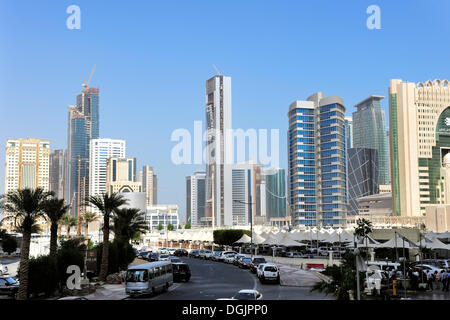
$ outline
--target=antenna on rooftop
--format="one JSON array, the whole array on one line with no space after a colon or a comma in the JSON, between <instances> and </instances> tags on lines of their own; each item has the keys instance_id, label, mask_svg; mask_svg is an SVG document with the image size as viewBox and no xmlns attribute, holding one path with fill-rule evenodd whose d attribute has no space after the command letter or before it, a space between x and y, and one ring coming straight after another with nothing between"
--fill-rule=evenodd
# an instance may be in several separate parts
<instances>
[{"instance_id":1,"label":"antenna on rooftop","mask_svg":"<svg viewBox=\"0 0 450 320\"><path fill-rule=\"evenodd\" d=\"M222 76L223 75L221 71L217 68L215 64L213 64L213 68L214 68L218 75Z\"/></svg>"}]
</instances>

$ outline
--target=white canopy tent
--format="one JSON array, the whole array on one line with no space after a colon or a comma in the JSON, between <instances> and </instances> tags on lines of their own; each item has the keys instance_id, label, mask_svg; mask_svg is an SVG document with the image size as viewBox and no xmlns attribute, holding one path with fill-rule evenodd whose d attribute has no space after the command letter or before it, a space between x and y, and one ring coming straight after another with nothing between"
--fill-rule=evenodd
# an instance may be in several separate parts
<instances>
[{"instance_id":1,"label":"white canopy tent","mask_svg":"<svg viewBox=\"0 0 450 320\"><path fill-rule=\"evenodd\" d=\"M436 238L432 238L426 237L425 238L415 244L418 246L431 249L439 249L450 250L450 245L447 245L442 242Z\"/></svg>"},{"instance_id":2,"label":"white canopy tent","mask_svg":"<svg viewBox=\"0 0 450 320\"><path fill-rule=\"evenodd\" d=\"M243 234L241 238L233 243L245 243L250 244L251 242L251 237L246 234Z\"/></svg>"},{"instance_id":3,"label":"white canopy tent","mask_svg":"<svg viewBox=\"0 0 450 320\"><path fill-rule=\"evenodd\" d=\"M414 249L419 247L416 244L409 240L405 237L396 232L394 237L390 240L384 243L377 244L379 248L399 248Z\"/></svg>"}]
</instances>

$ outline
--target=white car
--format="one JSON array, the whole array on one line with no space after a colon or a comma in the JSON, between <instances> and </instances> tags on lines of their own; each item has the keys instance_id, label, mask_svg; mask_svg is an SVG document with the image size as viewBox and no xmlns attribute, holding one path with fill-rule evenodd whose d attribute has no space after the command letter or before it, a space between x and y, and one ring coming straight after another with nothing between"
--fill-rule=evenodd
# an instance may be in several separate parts
<instances>
[{"instance_id":1,"label":"white car","mask_svg":"<svg viewBox=\"0 0 450 320\"><path fill-rule=\"evenodd\" d=\"M202 255L203 259L211 259L213 255L213 252L210 250L205 250L203 256Z\"/></svg>"},{"instance_id":2,"label":"white car","mask_svg":"<svg viewBox=\"0 0 450 320\"><path fill-rule=\"evenodd\" d=\"M291 258L303 258L306 256L302 254L297 252L290 252L286 254L286 257Z\"/></svg>"},{"instance_id":3,"label":"white car","mask_svg":"<svg viewBox=\"0 0 450 320\"><path fill-rule=\"evenodd\" d=\"M272 263L265 263L261 270L260 271L259 279L261 283L263 283L267 281L273 281L279 284L280 282L280 277L279 270L277 265Z\"/></svg>"},{"instance_id":4,"label":"white car","mask_svg":"<svg viewBox=\"0 0 450 320\"><path fill-rule=\"evenodd\" d=\"M259 278L262 273L263 268L265 264L266 263L263 263L259 264L257 269L256 272L257 277Z\"/></svg>"},{"instance_id":5,"label":"white car","mask_svg":"<svg viewBox=\"0 0 450 320\"><path fill-rule=\"evenodd\" d=\"M159 257L159 261L170 261L170 256L167 254L161 254Z\"/></svg>"},{"instance_id":6,"label":"white car","mask_svg":"<svg viewBox=\"0 0 450 320\"><path fill-rule=\"evenodd\" d=\"M178 249L174 248L167 248L166 253L167 251L167 254L171 255L175 254L173 253Z\"/></svg>"},{"instance_id":7,"label":"white car","mask_svg":"<svg viewBox=\"0 0 450 320\"><path fill-rule=\"evenodd\" d=\"M226 255L229 254L237 254L237 252L233 251L224 251L220 253L222 254L216 258L218 259L216 260L221 261L223 262Z\"/></svg>"},{"instance_id":8,"label":"white car","mask_svg":"<svg viewBox=\"0 0 450 320\"><path fill-rule=\"evenodd\" d=\"M222 260L226 263L232 264L234 262L234 258L236 254L232 253L225 255L224 259Z\"/></svg>"},{"instance_id":9,"label":"white car","mask_svg":"<svg viewBox=\"0 0 450 320\"><path fill-rule=\"evenodd\" d=\"M9 273L8 268L6 265L0 264L0 275L7 275Z\"/></svg>"},{"instance_id":10,"label":"white car","mask_svg":"<svg viewBox=\"0 0 450 320\"><path fill-rule=\"evenodd\" d=\"M439 273L441 273L442 270L444 270L433 265L422 264L418 264L413 267L421 268L420 269L427 272L427 274L430 270L433 274L437 271Z\"/></svg>"},{"instance_id":11,"label":"white car","mask_svg":"<svg viewBox=\"0 0 450 320\"><path fill-rule=\"evenodd\" d=\"M168 253L167 248L163 248L165 247L161 248L158 248L158 252L161 254L167 254Z\"/></svg>"},{"instance_id":12,"label":"white car","mask_svg":"<svg viewBox=\"0 0 450 320\"><path fill-rule=\"evenodd\" d=\"M248 289L244 290L240 290L233 298L233 300L261 300L263 299L263 295L256 290Z\"/></svg>"}]
</instances>

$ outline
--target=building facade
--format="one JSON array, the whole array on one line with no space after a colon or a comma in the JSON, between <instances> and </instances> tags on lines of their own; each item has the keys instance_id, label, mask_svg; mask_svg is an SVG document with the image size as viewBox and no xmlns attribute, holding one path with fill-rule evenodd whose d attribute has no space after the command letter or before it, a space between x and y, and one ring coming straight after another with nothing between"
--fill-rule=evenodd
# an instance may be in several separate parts
<instances>
[{"instance_id":1,"label":"building facade","mask_svg":"<svg viewBox=\"0 0 450 320\"><path fill-rule=\"evenodd\" d=\"M232 128L231 95L231 77L221 75L217 75L206 81L206 188L206 196L205 217L210 225L213 224L217 226L232 225L233 221L231 190L231 163L228 158L233 145L232 141L226 133Z\"/></svg>"},{"instance_id":2,"label":"building facade","mask_svg":"<svg viewBox=\"0 0 450 320\"><path fill-rule=\"evenodd\" d=\"M327 97L320 92L311 96L305 101L296 101L290 105L288 116L289 120L288 140L289 144L289 202L292 207L292 223L296 225L321 226L330 226L335 227L344 226L346 221L347 202L346 193L346 164L345 121L344 117L345 107L342 99L336 96Z\"/></svg>"},{"instance_id":3,"label":"building facade","mask_svg":"<svg viewBox=\"0 0 450 320\"><path fill-rule=\"evenodd\" d=\"M379 188L378 179L379 175L378 168L378 152L376 149L362 148L352 148L347 149L348 159L347 169L348 183L348 198L349 204L348 215L358 215L358 204L357 199L361 197L367 196L379 193Z\"/></svg>"},{"instance_id":4,"label":"building facade","mask_svg":"<svg viewBox=\"0 0 450 320\"><path fill-rule=\"evenodd\" d=\"M358 110L353 113L353 148L367 148L376 149L378 153L379 176L378 180L380 184L389 184L389 175L388 171L389 167L388 148L388 142L386 136L386 126L385 113L381 106L380 101L385 97L373 95L354 106Z\"/></svg>"},{"instance_id":5,"label":"building facade","mask_svg":"<svg viewBox=\"0 0 450 320\"><path fill-rule=\"evenodd\" d=\"M418 84L395 79L390 81L389 95L390 109L390 144L393 209L395 216L425 216L427 205L436 204L450 204L450 176L449 167L450 159L448 154L450 150L450 86L447 80L436 80Z\"/></svg>"},{"instance_id":6,"label":"building facade","mask_svg":"<svg viewBox=\"0 0 450 320\"><path fill-rule=\"evenodd\" d=\"M192 175L186 177L186 222L194 226L199 225L206 224L205 218L205 198L206 194L205 185L206 173L201 171L202 172L196 172Z\"/></svg>"},{"instance_id":7,"label":"building facade","mask_svg":"<svg viewBox=\"0 0 450 320\"><path fill-rule=\"evenodd\" d=\"M346 116L344 122L345 120L345 133L346 149L351 148L353 148L353 121L352 117L350 117Z\"/></svg>"},{"instance_id":8,"label":"building facade","mask_svg":"<svg viewBox=\"0 0 450 320\"><path fill-rule=\"evenodd\" d=\"M265 197L266 201L265 210L265 222L269 224L272 218L285 218L287 213L286 208L287 202L286 185L285 174L285 170L281 168L271 168L264 171L265 179Z\"/></svg>"},{"instance_id":9,"label":"building facade","mask_svg":"<svg viewBox=\"0 0 450 320\"><path fill-rule=\"evenodd\" d=\"M111 157L107 159L107 173L106 192L109 194L115 193L138 192L142 192L141 182L137 181L136 166L136 158L128 157L120 158L122 157Z\"/></svg>"},{"instance_id":10,"label":"building facade","mask_svg":"<svg viewBox=\"0 0 450 320\"><path fill-rule=\"evenodd\" d=\"M126 142L123 140L102 138L98 139L92 139L90 142L89 171L89 192L90 196L101 195L106 193L107 173L107 162L108 158L115 157L123 158L126 154Z\"/></svg>"},{"instance_id":11,"label":"building facade","mask_svg":"<svg viewBox=\"0 0 450 320\"><path fill-rule=\"evenodd\" d=\"M141 182L142 182L142 192L146 193L146 200L147 206L152 206L157 204L157 176L154 172L153 168L150 166L147 165L143 166Z\"/></svg>"},{"instance_id":12,"label":"building facade","mask_svg":"<svg viewBox=\"0 0 450 320\"><path fill-rule=\"evenodd\" d=\"M146 221L148 225L150 232L156 232L160 229L163 230L167 230L168 226L171 225L173 226L173 230L178 230L179 224L178 205L158 205L152 206L147 207L146 216Z\"/></svg>"},{"instance_id":13,"label":"building facade","mask_svg":"<svg viewBox=\"0 0 450 320\"><path fill-rule=\"evenodd\" d=\"M76 106L68 106L68 132L67 167L65 183L65 201L71 205L71 213L74 215L78 213L78 206L82 211L85 206L81 206L81 199L86 198L89 194L89 170L90 140L99 138L99 88L89 88L85 87L81 93L77 96L76 102Z\"/></svg>"},{"instance_id":14,"label":"building facade","mask_svg":"<svg viewBox=\"0 0 450 320\"><path fill-rule=\"evenodd\" d=\"M261 217L261 185L263 178L263 174L262 165L254 164L251 162L242 163L231 165L232 191L232 225L247 225L251 222L254 223L257 221L256 217Z\"/></svg>"},{"instance_id":15,"label":"building facade","mask_svg":"<svg viewBox=\"0 0 450 320\"><path fill-rule=\"evenodd\" d=\"M55 193L55 196L59 199L64 199L64 151L60 149L55 149L50 155L49 181L49 190Z\"/></svg>"}]
</instances>

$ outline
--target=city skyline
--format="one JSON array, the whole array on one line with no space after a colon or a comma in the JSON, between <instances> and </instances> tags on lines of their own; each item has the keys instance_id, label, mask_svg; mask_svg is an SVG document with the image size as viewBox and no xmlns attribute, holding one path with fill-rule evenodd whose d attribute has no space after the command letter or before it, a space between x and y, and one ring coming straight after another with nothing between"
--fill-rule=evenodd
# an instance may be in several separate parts
<instances>
[{"instance_id":1,"label":"city skyline","mask_svg":"<svg viewBox=\"0 0 450 320\"><path fill-rule=\"evenodd\" d=\"M314 4L272 4L272 14L267 13L267 4L262 4L254 10L267 18L273 17L278 24L263 25L260 15L251 16L249 22L245 22L243 14L233 13L225 5L213 4L214 9L223 9L218 18L223 20L232 13L236 25L230 25L222 42L210 41L213 49L202 55L201 39L224 29L217 27L199 32L197 22L184 19L187 29L182 30L180 21L165 31L149 32L153 23L160 24L173 5L147 5L152 19L146 20L138 13L134 13L135 23L128 27L131 18L121 18L122 5L111 4L112 17L105 13L101 5L80 1L83 19L80 32L65 29L65 5L12 3L0 4L4 16L0 36L5 39L6 50L2 52L0 65L9 77L1 80L4 119L17 118L17 109L23 115L17 123L3 120L0 132L0 139L33 137L50 141L53 150L66 148L67 105L75 104L74 97L80 93L82 80L87 77L93 64L98 64L91 86L101 88L101 111L100 136L127 140L129 152L141 163L151 163L158 175L160 203L178 203L181 220L185 215L185 198L184 177L204 167L193 165L176 166L170 163L170 132L177 128L192 128L194 120L204 120L204 81L215 74L212 64L216 64L221 71L233 78L233 128L257 128L263 125L280 129L280 167L287 170L285 105L318 90L342 97L347 108L346 115L350 115L362 97L374 94L388 96L389 80L398 78L414 82L448 78L450 67L439 62L447 59L449 44L440 41L433 30L444 32L449 28L435 17L449 8L448 2L436 3L434 7L417 2L416 7L379 1L382 12L382 30L368 30L365 26L365 10L370 3L319 6ZM433 52L423 47L411 52L403 43L424 35L437 46ZM132 29L136 34L127 40L123 48L118 48L116 37L101 37L110 26L120 39ZM344 18L338 27L318 23L319 14L329 18L336 16ZM167 99L168 93L173 91L173 80L177 75L185 84L177 88L177 99ZM326 53L326 48L338 41L347 48L344 53ZM195 31L193 46L181 38ZM406 22L410 28L404 38L397 36ZM384 67L370 68L378 58L386 61ZM304 50L306 41L317 48L314 54ZM47 24L31 30L37 20L48 20ZM148 128L147 132L130 133L135 126ZM424 63L410 69L409 62L419 59ZM17 29L17 38L7 34L8 27ZM25 43L36 46L31 56ZM316 69L318 64L327 71L325 75ZM0 158L5 159L5 149L0 147ZM382 107L388 115L388 102L384 101ZM178 41L177 47L168 43L171 38ZM270 46L264 40L267 36L274 40ZM155 40L146 45L139 38ZM44 37L35 37L40 32L49 32ZM368 68L371 74L362 74L360 70ZM70 50L79 47L84 53L81 58L78 50ZM116 22L112 26L106 21L112 18ZM4 170L0 170L0 180L4 180ZM242 26L246 27L243 35L238 34ZM187 5L179 4L187 10L193 12ZM332 39L349 32L349 36ZM27 61L21 68L15 64ZM182 45L186 50L173 50ZM203 8L196 15L206 14ZM34 123L49 123L40 127ZM255 4L249 3L242 6L251 7ZM294 15L299 17L287 23ZM169 51L173 52L167 57L163 57ZM48 46L55 50L49 53ZM436 15L426 15L431 11ZM13 54L20 59L12 59Z\"/></svg>"}]
</instances>

